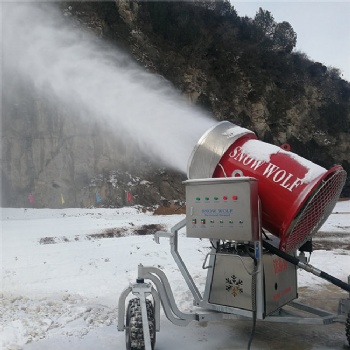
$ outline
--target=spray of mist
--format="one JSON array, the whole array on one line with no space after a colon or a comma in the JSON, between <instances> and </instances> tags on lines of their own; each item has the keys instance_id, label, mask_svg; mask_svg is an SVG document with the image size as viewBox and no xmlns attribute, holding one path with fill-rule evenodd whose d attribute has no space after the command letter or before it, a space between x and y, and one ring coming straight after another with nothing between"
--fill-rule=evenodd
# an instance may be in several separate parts
<instances>
[{"instance_id":1,"label":"spray of mist","mask_svg":"<svg viewBox=\"0 0 350 350\"><path fill-rule=\"evenodd\" d=\"M3 30L2 43L4 59L3 69L15 71L25 78L30 80L38 91L73 109L83 110L97 121L112 130L117 138L120 133L126 133L135 140L150 158L155 157L161 160L163 164L184 172L186 171L188 158L201 135L216 122L202 110L192 106L173 88L161 77L148 73L141 67L134 63L130 57L118 49L110 47L89 33L70 24L54 6L45 4L3 4Z\"/></svg>"}]
</instances>

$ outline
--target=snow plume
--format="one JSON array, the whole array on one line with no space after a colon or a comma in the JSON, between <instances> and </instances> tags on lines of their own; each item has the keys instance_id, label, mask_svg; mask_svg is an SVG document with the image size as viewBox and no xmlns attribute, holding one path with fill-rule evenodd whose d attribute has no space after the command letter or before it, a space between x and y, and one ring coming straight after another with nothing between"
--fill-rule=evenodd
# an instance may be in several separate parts
<instances>
[{"instance_id":1,"label":"snow plume","mask_svg":"<svg viewBox=\"0 0 350 350\"><path fill-rule=\"evenodd\" d=\"M187 162L193 148L203 133L210 127L215 124L215 120L198 108L192 106L164 79L156 75L148 73L134 62L131 57L114 47L112 48L89 32L70 22L53 4L41 3L32 4L28 3L4 3L2 11L3 32L2 43L4 56L3 70L14 71L30 81L40 94L48 96L68 109L83 111L96 122L108 127L116 136L128 134L150 158L160 159L162 163L175 169L186 172Z\"/></svg>"}]
</instances>

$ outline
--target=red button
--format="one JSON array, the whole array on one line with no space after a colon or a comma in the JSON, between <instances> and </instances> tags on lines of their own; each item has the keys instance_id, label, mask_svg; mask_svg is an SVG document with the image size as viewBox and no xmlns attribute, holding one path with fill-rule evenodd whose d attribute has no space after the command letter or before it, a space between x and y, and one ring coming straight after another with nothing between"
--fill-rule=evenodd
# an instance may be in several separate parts
<instances>
[{"instance_id":1,"label":"red button","mask_svg":"<svg viewBox=\"0 0 350 350\"><path fill-rule=\"evenodd\" d=\"M237 200L239 198L236 196L232 196L232 200Z\"/></svg>"},{"instance_id":2,"label":"red button","mask_svg":"<svg viewBox=\"0 0 350 350\"><path fill-rule=\"evenodd\" d=\"M224 195L223 200L227 200L227 196L225 196Z\"/></svg>"}]
</instances>

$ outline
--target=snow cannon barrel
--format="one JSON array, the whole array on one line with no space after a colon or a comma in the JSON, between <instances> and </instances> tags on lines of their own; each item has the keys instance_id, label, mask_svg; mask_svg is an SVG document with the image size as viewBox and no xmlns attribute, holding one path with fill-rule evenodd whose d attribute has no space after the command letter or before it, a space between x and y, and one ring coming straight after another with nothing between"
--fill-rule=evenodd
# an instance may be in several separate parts
<instances>
[{"instance_id":1,"label":"snow cannon barrel","mask_svg":"<svg viewBox=\"0 0 350 350\"><path fill-rule=\"evenodd\" d=\"M279 249L286 252L290 253L299 248L316 233L331 213L339 197L346 180L346 173L339 164L328 170L309 161L289 151L290 147L286 144L279 147L257 140L256 133L226 121L217 124L210 129L200 138L191 155L188 164L188 178L193 179L244 176L257 178L258 182L258 193L261 201L262 211L262 227L280 239Z\"/></svg>"}]
</instances>

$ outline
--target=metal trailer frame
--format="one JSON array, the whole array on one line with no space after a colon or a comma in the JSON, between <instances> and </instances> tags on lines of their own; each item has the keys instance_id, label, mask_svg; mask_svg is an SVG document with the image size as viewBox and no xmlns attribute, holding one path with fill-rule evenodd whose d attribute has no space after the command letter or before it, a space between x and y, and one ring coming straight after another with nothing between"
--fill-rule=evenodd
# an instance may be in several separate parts
<instances>
[{"instance_id":1,"label":"metal trailer frame","mask_svg":"<svg viewBox=\"0 0 350 350\"><path fill-rule=\"evenodd\" d=\"M263 264L260 258L257 268L256 303L255 312L239 308L213 304L208 302L209 290L208 282L212 278L207 276L207 280L203 297L199 291L178 251L178 231L186 226L186 217L172 227L170 232L159 231L155 233L155 240L158 244L161 237L169 239L171 253L184 279L194 298L194 306L207 309L208 313L184 313L177 307L169 281L164 272L158 268L140 265L138 267L138 276L135 283L130 284L119 297L118 308L118 331L126 330L125 319L126 310L125 305L130 293L140 300L145 350L152 350L146 306L146 297L152 294L154 305L155 331L160 332L160 305L161 303L165 314L169 321L178 326L186 326L192 321L204 321L234 319L249 320L253 319L264 320L271 322L306 324L321 324L325 325L337 322L346 323L346 316L350 311L350 294L348 299L340 299L337 314L297 302L293 300L286 305L292 306L293 312L282 307L265 317L262 303L264 298L262 286L263 280ZM202 266L205 269L210 267L215 257L215 249L213 248L207 255ZM262 254L261 242L257 241L259 253ZM295 310L303 311L303 315L298 314ZM309 317L305 316L305 312L312 315ZM211 268L208 273L213 273ZM153 283L145 282L146 279ZM350 275L348 281L350 285Z\"/></svg>"}]
</instances>

